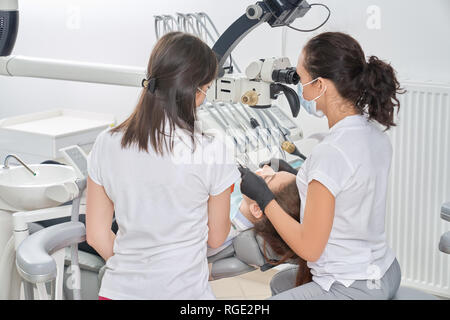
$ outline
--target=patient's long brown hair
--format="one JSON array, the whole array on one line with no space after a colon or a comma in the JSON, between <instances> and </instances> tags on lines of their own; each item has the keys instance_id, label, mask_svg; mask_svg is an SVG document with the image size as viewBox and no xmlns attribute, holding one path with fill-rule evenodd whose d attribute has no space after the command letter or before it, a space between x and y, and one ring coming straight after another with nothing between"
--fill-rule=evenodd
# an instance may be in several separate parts
<instances>
[{"instance_id":1,"label":"patient's long brown hair","mask_svg":"<svg viewBox=\"0 0 450 320\"><path fill-rule=\"evenodd\" d=\"M172 152L174 147L173 132L176 126L190 133L194 149L195 147L194 132L196 116L196 98L197 89L211 82L216 78L218 66L217 58L212 50L200 39L190 34L179 32L173 32L165 35L157 42L151 54L147 71L147 77L155 79L156 85L155 90L143 89L138 103L134 111L129 118L111 131L112 134L123 131L123 137L121 143L123 149L134 144L138 146L140 150L148 151L149 141L156 153L163 155L165 150Z\"/></svg>"},{"instance_id":2,"label":"patient's long brown hair","mask_svg":"<svg viewBox=\"0 0 450 320\"><path fill-rule=\"evenodd\" d=\"M312 281L312 276L305 260L298 256L283 240L267 217L265 215L257 222L255 224L254 231L264 239L264 256L269 263L276 265L283 263L289 260L293 261L299 266L296 278L296 287ZM277 202L283 209L286 212L297 221L300 221L300 198L295 179L293 181L287 184L281 186L279 190L274 190L274 195ZM267 257L266 248L266 243L278 255L282 257L279 261L272 261Z\"/></svg>"}]
</instances>

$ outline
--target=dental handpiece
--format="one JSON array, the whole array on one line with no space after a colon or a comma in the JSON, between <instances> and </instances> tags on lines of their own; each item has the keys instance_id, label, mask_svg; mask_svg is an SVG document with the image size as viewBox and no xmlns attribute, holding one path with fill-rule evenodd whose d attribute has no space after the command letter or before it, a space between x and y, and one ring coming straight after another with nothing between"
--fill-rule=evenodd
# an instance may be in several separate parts
<instances>
[{"instance_id":1,"label":"dental handpiece","mask_svg":"<svg viewBox=\"0 0 450 320\"><path fill-rule=\"evenodd\" d=\"M241 152L246 153L247 151L247 143L248 137L242 138L239 132L236 131L233 127L230 122L227 121L227 117L223 111L222 111L220 106L224 104L220 104L213 103L214 108L218 113L224 122L226 126L226 131L224 132L231 134L234 139L237 143L237 146ZM228 119L234 123L236 123L234 119L230 118Z\"/></svg>"},{"instance_id":2,"label":"dental handpiece","mask_svg":"<svg viewBox=\"0 0 450 320\"><path fill-rule=\"evenodd\" d=\"M254 118L252 117L250 120L251 127L255 130L258 136L271 154L272 150L270 143L267 141L265 141L262 135L259 122ZM268 135L267 138L269 139Z\"/></svg>"},{"instance_id":3,"label":"dental handpiece","mask_svg":"<svg viewBox=\"0 0 450 320\"><path fill-rule=\"evenodd\" d=\"M258 142L257 141L254 143L253 139L248 138L248 134L252 136L256 141L258 139L256 134L251 130L250 131L250 126L246 125L247 120L243 114L241 112L234 104L228 103L227 106L232 109L242 118L244 122L237 120L238 124L245 134L246 138L251 145L253 149L257 149Z\"/></svg>"},{"instance_id":4,"label":"dental handpiece","mask_svg":"<svg viewBox=\"0 0 450 320\"><path fill-rule=\"evenodd\" d=\"M243 111L244 111L248 118L249 119L245 121L249 121L252 129L255 130L257 139L258 140L262 143L262 145L266 147L269 151L270 152L272 152L272 150L269 143L266 141L264 139L260 132L259 128L259 124L257 120L254 117L246 108L241 102L240 105Z\"/></svg>"},{"instance_id":5,"label":"dental handpiece","mask_svg":"<svg viewBox=\"0 0 450 320\"><path fill-rule=\"evenodd\" d=\"M242 136L245 141L246 147L249 143L251 146L251 147L255 147L254 146L252 142L249 138L246 133L247 131L245 127L239 120L237 117L231 117L229 116L230 121L234 123L234 124L237 128L232 130L234 133L239 135ZM226 103L221 103L221 106L227 107L229 112L231 112L230 108L230 104ZM239 131L239 127L241 131L242 129L242 132Z\"/></svg>"},{"instance_id":6,"label":"dental handpiece","mask_svg":"<svg viewBox=\"0 0 450 320\"><path fill-rule=\"evenodd\" d=\"M210 105L205 105L204 107L215 121L221 126L224 131L225 135L227 132L230 133L231 127L229 123L227 122L225 118L219 119L220 118L216 115L214 113L210 108L210 106L215 108L214 109L218 112L217 106L213 104L208 104ZM232 134L232 138L235 145L239 150L241 153L245 153L245 147L243 143L239 140L239 142L236 136Z\"/></svg>"},{"instance_id":7,"label":"dental handpiece","mask_svg":"<svg viewBox=\"0 0 450 320\"><path fill-rule=\"evenodd\" d=\"M285 161L286 159L286 155L282 148L279 145L280 141L282 141L286 140L284 137L284 133L280 128L279 123L276 121L275 120L269 110L262 110L263 114L270 120L273 126L279 134L279 138L278 139L274 136L275 132L274 131L273 133L271 129L271 135L280 152L280 154Z\"/></svg>"},{"instance_id":8,"label":"dental handpiece","mask_svg":"<svg viewBox=\"0 0 450 320\"><path fill-rule=\"evenodd\" d=\"M284 141L281 146L283 150L289 153L297 156L300 157L303 161L306 160L306 156L303 155L293 143L288 141Z\"/></svg>"}]
</instances>

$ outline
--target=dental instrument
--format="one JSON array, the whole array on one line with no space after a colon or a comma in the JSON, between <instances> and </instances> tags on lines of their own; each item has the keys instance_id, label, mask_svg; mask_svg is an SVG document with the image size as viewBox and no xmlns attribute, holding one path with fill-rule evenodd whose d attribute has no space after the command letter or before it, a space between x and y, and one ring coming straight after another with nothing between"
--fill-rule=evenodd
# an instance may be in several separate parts
<instances>
[{"instance_id":1,"label":"dental instrument","mask_svg":"<svg viewBox=\"0 0 450 320\"><path fill-rule=\"evenodd\" d=\"M242 153L247 153L247 143L245 142L245 138L243 139L240 133L237 131L235 129L230 123L228 120L229 120L233 122L235 120L230 118L229 117L227 121L227 116L223 112L221 109L221 104L217 104L213 103L214 104L211 104L216 111L224 122L226 126L226 130L225 132L230 134L232 136L237 140L237 145L239 149Z\"/></svg>"},{"instance_id":2,"label":"dental instrument","mask_svg":"<svg viewBox=\"0 0 450 320\"><path fill-rule=\"evenodd\" d=\"M246 149L248 151L256 149L256 147L253 142L250 138L247 133L247 128L244 124L243 121L242 123L238 117L229 116L231 118L236 127L236 130L240 135L244 137L246 146ZM224 112L229 115L230 115L232 111L229 104L224 103L220 103L220 106L228 108ZM250 149L247 148L250 144Z\"/></svg>"},{"instance_id":3,"label":"dental instrument","mask_svg":"<svg viewBox=\"0 0 450 320\"><path fill-rule=\"evenodd\" d=\"M214 112L214 111L210 109L212 108L217 111L217 107L213 104L209 103L210 104L206 104L202 109L207 111L212 118L216 121L222 129L224 133L230 133L230 129L232 132L231 126L226 121L224 124L225 119L224 118L220 119ZM248 160L248 156L246 155L246 151L245 147L240 139L234 135L231 135L233 142L238 149L241 154L245 155L246 161Z\"/></svg>"},{"instance_id":4,"label":"dental instrument","mask_svg":"<svg viewBox=\"0 0 450 320\"><path fill-rule=\"evenodd\" d=\"M282 149L290 154L293 154L297 156L303 160L303 161L306 160L306 156L301 153L298 149L293 143L288 141L284 141L281 146L282 146Z\"/></svg>"},{"instance_id":5,"label":"dental instrument","mask_svg":"<svg viewBox=\"0 0 450 320\"><path fill-rule=\"evenodd\" d=\"M269 142L268 138L267 133L263 135L267 138L265 140L261 131L261 127L259 123L255 117L259 117L255 109L246 108L241 102L239 105L246 114L248 116L251 128L256 131L257 136L260 141L261 141L263 146L268 150L271 155L272 151L272 148Z\"/></svg>"},{"instance_id":6,"label":"dental instrument","mask_svg":"<svg viewBox=\"0 0 450 320\"><path fill-rule=\"evenodd\" d=\"M257 144L258 136L254 134L254 133L250 124L250 119L245 118L245 116L239 109L236 105L227 103L226 105L230 108L230 112L234 112L238 114L239 116L243 121L238 120L241 127L244 132L250 135L251 135L250 142L254 148L255 151L258 147ZM255 146L254 140L256 140L256 144Z\"/></svg>"},{"instance_id":7,"label":"dental instrument","mask_svg":"<svg viewBox=\"0 0 450 320\"><path fill-rule=\"evenodd\" d=\"M265 126L270 138L271 138L279 152L281 157L286 160L286 155L283 149L281 148L280 143L281 138L284 134L276 127L274 122L272 122L272 126L269 125L266 121L266 117L271 121L270 116L269 118L265 112L267 110L258 110L258 112L260 112L262 118ZM278 134L274 132L272 131L278 131ZM275 130L272 129L275 128Z\"/></svg>"}]
</instances>

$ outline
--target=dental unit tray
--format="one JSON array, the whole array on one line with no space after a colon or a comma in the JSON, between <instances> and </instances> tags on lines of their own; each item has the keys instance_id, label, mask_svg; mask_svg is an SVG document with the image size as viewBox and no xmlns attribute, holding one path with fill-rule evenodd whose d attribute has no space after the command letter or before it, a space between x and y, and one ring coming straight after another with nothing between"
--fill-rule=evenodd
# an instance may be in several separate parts
<instances>
[{"instance_id":1,"label":"dental unit tray","mask_svg":"<svg viewBox=\"0 0 450 320\"><path fill-rule=\"evenodd\" d=\"M62 148L74 145L78 145L83 148L88 149L92 146L98 134L102 131L116 124L115 116L110 115L63 109L50 111L30 114L8 118L0 120L0 159L11 153L17 154L27 162L33 163L62 158L62 154L58 151Z\"/></svg>"},{"instance_id":2,"label":"dental unit tray","mask_svg":"<svg viewBox=\"0 0 450 320\"><path fill-rule=\"evenodd\" d=\"M269 128L273 130L279 126L291 140L295 141L303 138L303 133L301 129L286 112L276 105L274 105L269 109L263 111L259 110L255 110L241 104L208 103L198 110L198 118L203 121L204 129L220 129L225 130L229 128L242 132L242 125L246 128L245 133L252 131L251 124L251 118L255 118L260 125L261 129ZM273 140L268 142L277 148ZM275 123L271 120L275 120Z\"/></svg>"}]
</instances>

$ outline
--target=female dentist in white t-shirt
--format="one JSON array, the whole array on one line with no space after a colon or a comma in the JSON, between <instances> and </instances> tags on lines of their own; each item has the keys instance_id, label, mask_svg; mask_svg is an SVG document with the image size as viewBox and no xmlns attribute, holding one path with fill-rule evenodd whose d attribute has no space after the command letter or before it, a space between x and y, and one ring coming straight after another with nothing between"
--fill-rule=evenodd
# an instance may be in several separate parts
<instances>
[{"instance_id":1,"label":"female dentist in white t-shirt","mask_svg":"<svg viewBox=\"0 0 450 320\"><path fill-rule=\"evenodd\" d=\"M105 131L99 135L89 156L88 167L87 209L86 218L87 242L106 260L106 269L99 293L100 299L215 299L208 281L207 245L215 249L224 242L230 230L230 220L229 216L231 187L241 176L223 139L198 132L196 124L196 109L204 100L210 83L217 77L217 60L213 51L198 38L188 34L176 32L167 34L159 40L152 52L148 67L148 76L138 104L131 116L116 128ZM118 228L117 236L110 230L114 211Z\"/></svg>"},{"instance_id":2,"label":"female dentist in white t-shirt","mask_svg":"<svg viewBox=\"0 0 450 320\"><path fill-rule=\"evenodd\" d=\"M401 92L393 67L373 56L367 62L360 44L347 34L330 32L318 35L308 42L300 55L297 70L300 77L299 96L302 105L311 114L319 117L326 116L330 130L321 142L313 148L312 153L299 169L297 176L297 184L301 200L300 222L293 219L279 206L264 182L247 168L240 168L242 175L241 192L257 202L283 239L298 255L306 260L313 276L312 282L294 288L295 278L287 283L281 274L276 275L271 283L273 299L391 299L399 287L401 276L400 268L394 253L387 245L385 231L386 198L389 173L392 155L392 149L389 139L380 125L387 130L394 125L394 108L400 106L396 94ZM282 170L294 170L283 162L272 160L271 165Z\"/></svg>"}]
</instances>

